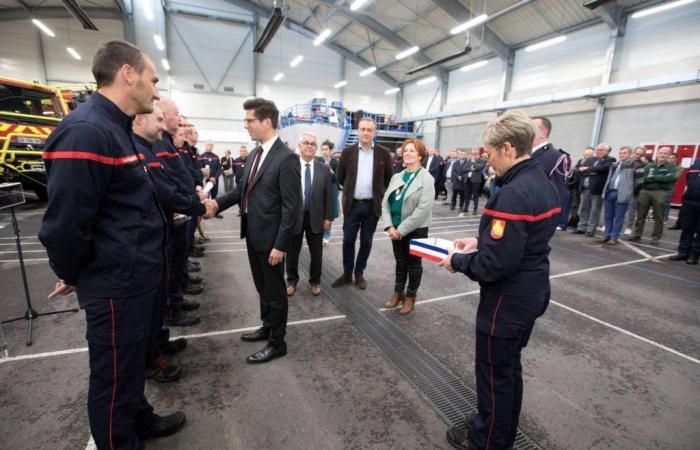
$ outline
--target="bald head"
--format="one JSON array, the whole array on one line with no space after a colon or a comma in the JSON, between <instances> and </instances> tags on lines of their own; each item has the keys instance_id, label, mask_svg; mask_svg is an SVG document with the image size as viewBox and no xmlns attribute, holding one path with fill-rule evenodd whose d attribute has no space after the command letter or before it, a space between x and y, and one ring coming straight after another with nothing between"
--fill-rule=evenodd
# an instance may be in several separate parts
<instances>
[{"instance_id":1,"label":"bald head","mask_svg":"<svg viewBox=\"0 0 700 450\"><path fill-rule=\"evenodd\" d=\"M179 124L179 111L177 106L175 102L169 99L160 99L156 104L158 108L162 111L164 123L167 130L171 135L175 135L177 131Z\"/></svg>"}]
</instances>

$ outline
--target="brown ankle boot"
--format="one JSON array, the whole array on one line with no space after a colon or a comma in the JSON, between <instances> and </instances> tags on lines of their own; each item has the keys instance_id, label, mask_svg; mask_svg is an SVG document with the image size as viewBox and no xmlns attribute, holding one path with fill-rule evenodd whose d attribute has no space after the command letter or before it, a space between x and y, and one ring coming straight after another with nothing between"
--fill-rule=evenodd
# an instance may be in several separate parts
<instances>
[{"instance_id":1,"label":"brown ankle boot","mask_svg":"<svg viewBox=\"0 0 700 450\"><path fill-rule=\"evenodd\" d=\"M403 305L399 312L400 315L405 315L410 313L413 311L416 299L416 297L406 296L403 302Z\"/></svg>"},{"instance_id":2,"label":"brown ankle boot","mask_svg":"<svg viewBox=\"0 0 700 450\"><path fill-rule=\"evenodd\" d=\"M392 309L396 307L401 303L403 302L405 297L405 293L403 292L394 292L394 293L390 299L384 304L384 308L388 309Z\"/></svg>"}]
</instances>

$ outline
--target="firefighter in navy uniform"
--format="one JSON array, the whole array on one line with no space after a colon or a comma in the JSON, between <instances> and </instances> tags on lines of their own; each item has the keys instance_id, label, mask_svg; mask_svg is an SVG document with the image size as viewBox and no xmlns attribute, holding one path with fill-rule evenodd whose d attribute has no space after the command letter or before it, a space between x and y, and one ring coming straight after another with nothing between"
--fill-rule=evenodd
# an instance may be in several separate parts
<instances>
[{"instance_id":1,"label":"firefighter in navy uniform","mask_svg":"<svg viewBox=\"0 0 700 450\"><path fill-rule=\"evenodd\" d=\"M47 175L49 200L38 237L46 248L51 267L60 279L49 298L76 291L79 304L86 314L90 370L88 397L88 416L92 435L98 449L142 449L144 440L177 432L184 425L185 415L180 412L164 417L155 415L144 394L148 339L154 307L165 270L166 221L155 195L153 184L130 136L133 114L150 112L157 95L156 84L158 80L152 61L136 47L123 41L110 41L100 47L93 60L92 69L99 90L59 124L47 141L44 156Z\"/></svg>"},{"instance_id":2,"label":"firefighter in navy uniform","mask_svg":"<svg viewBox=\"0 0 700 450\"><path fill-rule=\"evenodd\" d=\"M210 197L215 200L218 195L218 183L221 172L221 164L219 156L213 152L214 143L212 141L208 141L205 145L205 152L198 156L198 160L202 168L209 166L210 173L208 179L209 182L213 183L213 187L210 192ZM223 219L223 214L217 213L215 217Z\"/></svg>"},{"instance_id":3,"label":"firefighter in navy uniform","mask_svg":"<svg viewBox=\"0 0 700 450\"><path fill-rule=\"evenodd\" d=\"M539 165L554 185L557 190L562 206L566 203L569 195L566 184L567 179L571 174L571 160L568 153L560 149L555 148L548 140L551 133L552 127L551 121L545 117L541 116L537 116L532 119L535 130L535 136L533 143L532 157Z\"/></svg>"},{"instance_id":4,"label":"firefighter in navy uniform","mask_svg":"<svg viewBox=\"0 0 700 450\"><path fill-rule=\"evenodd\" d=\"M196 192L184 183L176 178L176 175L168 165L168 154L161 158L157 157L153 147L155 143L162 140L162 133L165 128L162 111L156 106L151 114L142 114L135 117L133 125L134 139L137 151L144 156L146 164L151 174L158 199L166 215L170 236L174 227L173 214L177 213L189 215L201 215L205 213L206 209ZM149 371L146 376L160 382L169 382L176 381L181 376L181 368L175 365L166 365L163 353L172 354L177 348L172 349L168 352L168 331L163 329L165 311L168 306L168 279L164 284L156 315L149 345ZM199 303L188 299L181 298L179 307L186 311L191 311L199 308ZM169 242L167 248L171 246L173 242ZM177 347L171 343L169 347Z\"/></svg>"},{"instance_id":5,"label":"firefighter in navy uniform","mask_svg":"<svg viewBox=\"0 0 700 450\"><path fill-rule=\"evenodd\" d=\"M560 210L557 192L535 160L530 157L534 129L530 120L522 111L513 111L503 115L488 125L483 137L485 150L490 164L501 179L502 187L487 203L480 223L478 238L459 239L455 242L456 252L451 252L441 265L451 271L461 272L480 283L481 291L476 321L475 373L478 398L478 414L468 422L466 427L453 427L448 430L447 439L457 449L507 449L513 446L517 430L523 391L520 356L522 348L526 346L536 319L546 311L550 296L548 255L550 251L549 242L555 231Z\"/></svg>"}]
</instances>

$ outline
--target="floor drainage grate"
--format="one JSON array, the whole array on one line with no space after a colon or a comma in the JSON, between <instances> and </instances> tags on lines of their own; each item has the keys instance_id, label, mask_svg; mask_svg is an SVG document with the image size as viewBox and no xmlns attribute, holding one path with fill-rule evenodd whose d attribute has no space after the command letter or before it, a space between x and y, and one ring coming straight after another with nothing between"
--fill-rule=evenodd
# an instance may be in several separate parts
<instances>
[{"instance_id":1,"label":"floor drainage grate","mask_svg":"<svg viewBox=\"0 0 700 450\"><path fill-rule=\"evenodd\" d=\"M324 263L322 282L325 294L363 333L367 335L419 390L423 393L446 422L453 425L461 424L466 416L477 412L477 396L475 391L464 383L456 374L419 345L397 326L366 301L354 288L334 289L330 284L339 276ZM537 450L542 448L522 432L518 431L514 448L520 450ZM300 267L308 267L309 257L306 251L300 255Z\"/></svg>"}]
</instances>

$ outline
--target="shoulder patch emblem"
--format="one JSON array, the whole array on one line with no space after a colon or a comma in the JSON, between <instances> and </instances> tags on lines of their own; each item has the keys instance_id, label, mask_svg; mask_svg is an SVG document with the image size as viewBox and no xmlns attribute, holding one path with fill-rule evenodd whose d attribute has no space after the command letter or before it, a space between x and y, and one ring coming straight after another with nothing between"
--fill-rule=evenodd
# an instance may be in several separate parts
<instances>
[{"instance_id":1,"label":"shoulder patch emblem","mask_svg":"<svg viewBox=\"0 0 700 450\"><path fill-rule=\"evenodd\" d=\"M499 240L503 237L505 230L506 225L506 221L502 219L497 219L495 218L492 220L490 234L491 238L495 240Z\"/></svg>"}]
</instances>

